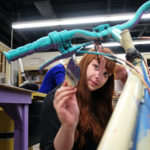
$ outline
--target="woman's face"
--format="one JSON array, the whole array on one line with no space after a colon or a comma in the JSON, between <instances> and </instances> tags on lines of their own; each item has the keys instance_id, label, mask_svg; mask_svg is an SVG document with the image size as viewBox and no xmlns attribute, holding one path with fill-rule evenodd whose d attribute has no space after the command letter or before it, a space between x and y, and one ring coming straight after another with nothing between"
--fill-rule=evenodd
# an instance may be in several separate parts
<instances>
[{"instance_id":1,"label":"woman's face","mask_svg":"<svg viewBox=\"0 0 150 150\"><path fill-rule=\"evenodd\" d=\"M105 61L104 57L101 57L100 61L100 65L96 59L93 59L90 63L87 68L87 82L88 88L92 91L96 90L102 87L107 81L110 75L108 73L105 67Z\"/></svg>"}]
</instances>

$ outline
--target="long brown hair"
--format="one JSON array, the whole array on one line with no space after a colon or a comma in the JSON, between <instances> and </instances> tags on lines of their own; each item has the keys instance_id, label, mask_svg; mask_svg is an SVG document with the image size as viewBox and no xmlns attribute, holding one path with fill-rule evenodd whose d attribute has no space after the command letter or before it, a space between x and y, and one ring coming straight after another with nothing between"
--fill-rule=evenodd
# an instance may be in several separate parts
<instances>
[{"instance_id":1,"label":"long brown hair","mask_svg":"<svg viewBox=\"0 0 150 150\"><path fill-rule=\"evenodd\" d=\"M79 121L75 136L75 142L76 140L80 141L79 143L79 147L82 147L85 143L85 133L89 132L92 134L93 138L96 143L101 139L102 135L107 124L112 113L112 98L114 87L114 74L113 76L115 66L115 62L113 62L105 58L106 63L105 66L106 69L109 74L112 74L109 78L108 80L103 87L92 92L88 89L87 82L87 75L86 77L87 72L87 68L90 63L93 59L97 59L97 56L94 54L85 54L79 64L79 66L81 70L81 74L79 82L77 86L77 98L80 111ZM112 54L112 52L108 49L104 48L102 52ZM102 57L98 55L99 59ZM94 49L90 50L94 52Z\"/></svg>"}]
</instances>

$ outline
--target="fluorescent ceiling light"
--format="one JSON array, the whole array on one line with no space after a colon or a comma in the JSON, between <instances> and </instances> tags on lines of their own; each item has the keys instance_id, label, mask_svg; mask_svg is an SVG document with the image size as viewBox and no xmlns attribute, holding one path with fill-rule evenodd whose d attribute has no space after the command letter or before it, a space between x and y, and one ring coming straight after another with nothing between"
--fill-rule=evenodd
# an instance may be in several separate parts
<instances>
[{"instance_id":1,"label":"fluorescent ceiling light","mask_svg":"<svg viewBox=\"0 0 150 150\"><path fill-rule=\"evenodd\" d=\"M150 40L134 40L133 43L135 45L141 45L150 44ZM105 43L101 44L105 47L108 47L121 46L121 44L116 42L107 42L109 43ZM94 48L94 45L90 45L88 46L86 47L88 48Z\"/></svg>"},{"instance_id":2,"label":"fluorescent ceiling light","mask_svg":"<svg viewBox=\"0 0 150 150\"><path fill-rule=\"evenodd\" d=\"M149 19L150 18L150 14L144 14L142 18L143 19Z\"/></svg>"},{"instance_id":3,"label":"fluorescent ceiling light","mask_svg":"<svg viewBox=\"0 0 150 150\"><path fill-rule=\"evenodd\" d=\"M30 28L41 27L54 26L65 25L82 24L93 23L97 23L113 21L123 21L128 20L133 18L134 14L132 13L133 14L125 13L127 14L122 14L106 15L98 16L82 17L74 18L58 19L47 20L35 21L18 22L13 23L12 26L13 29ZM145 15L144 14L142 18L150 18L150 15L148 14Z\"/></svg>"}]
</instances>

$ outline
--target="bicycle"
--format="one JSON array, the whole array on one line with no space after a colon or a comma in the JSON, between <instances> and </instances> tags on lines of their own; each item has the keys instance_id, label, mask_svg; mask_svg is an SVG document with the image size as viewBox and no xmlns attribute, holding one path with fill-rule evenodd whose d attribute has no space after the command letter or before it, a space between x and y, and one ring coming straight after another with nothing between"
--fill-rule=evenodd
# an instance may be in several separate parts
<instances>
[{"instance_id":1,"label":"bicycle","mask_svg":"<svg viewBox=\"0 0 150 150\"><path fill-rule=\"evenodd\" d=\"M32 43L4 53L4 54L9 62L33 53L36 52L43 52L53 48L59 50L62 55L57 56L47 62L41 66L39 70L41 70L47 66L55 61L60 59L69 57L76 53L92 53L98 55L104 55L108 58L120 63L121 59L111 55L107 55L99 52L93 52L83 51L82 49L93 42L93 41L74 46L71 44L71 39L76 37L85 38L89 40L95 40L111 35L116 41L120 41L126 51L126 55L128 59L131 63L127 62L127 64L130 68L132 70L129 76L123 91L115 108L99 146L98 145L98 150L122 150L133 149L142 150L148 150L150 146L150 99L150 83L148 75L148 70L146 70L146 65L143 63L144 61L140 53L134 47L129 33L123 30L134 27L140 19L143 13L150 9L150 0L141 6L136 13L133 19L121 25L118 25L111 27L107 25L101 25L93 29L93 32L78 29L69 31L65 30L58 33L57 31L49 33L47 37L44 37ZM137 72L135 75L135 67ZM141 75L138 74L143 74L143 78ZM145 123L143 126L143 122ZM144 84L146 87L145 89ZM107 29L104 28L107 27ZM123 138L120 137L123 136Z\"/></svg>"}]
</instances>

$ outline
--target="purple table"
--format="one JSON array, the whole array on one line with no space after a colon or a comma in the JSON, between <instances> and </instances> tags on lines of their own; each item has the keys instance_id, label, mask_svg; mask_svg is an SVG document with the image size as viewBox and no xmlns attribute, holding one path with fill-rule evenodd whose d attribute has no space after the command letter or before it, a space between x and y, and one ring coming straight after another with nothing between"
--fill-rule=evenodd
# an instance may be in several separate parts
<instances>
[{"instance_id":1,"label":"purple table","mask_svg":"<svg viewBox=\"0 0 150 150\"><path fill-rule=\"evenodd\" d=\"M28 104L31 104L31 95L32 91L18 88L0 84L0 107L2 107L7 114L13 119L15 124L14 135L14 150L28 150Z\"/></svg>"}]
</instances>

